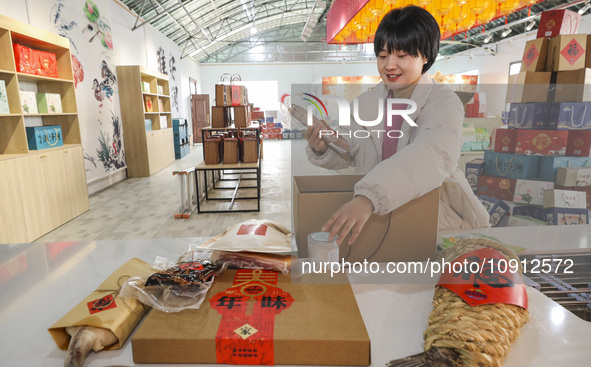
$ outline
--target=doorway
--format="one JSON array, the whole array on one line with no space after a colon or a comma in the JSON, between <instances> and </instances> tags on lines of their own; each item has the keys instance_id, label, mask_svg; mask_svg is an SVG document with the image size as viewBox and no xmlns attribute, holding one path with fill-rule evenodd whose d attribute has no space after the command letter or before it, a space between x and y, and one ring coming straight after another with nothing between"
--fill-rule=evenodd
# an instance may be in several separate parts
<instances>
[{"instance_id":1,"label":"doorway","mask_svg":"<svg viewBox=\"0 0 591 367\"><path fill-rule=\"evenodd\" d=\"M193 143L202 143L202 135L201 130L204 128L209 127L210 121L209 94L191 94L192 125L193 127Z\"/></svg>"}]
</instances>

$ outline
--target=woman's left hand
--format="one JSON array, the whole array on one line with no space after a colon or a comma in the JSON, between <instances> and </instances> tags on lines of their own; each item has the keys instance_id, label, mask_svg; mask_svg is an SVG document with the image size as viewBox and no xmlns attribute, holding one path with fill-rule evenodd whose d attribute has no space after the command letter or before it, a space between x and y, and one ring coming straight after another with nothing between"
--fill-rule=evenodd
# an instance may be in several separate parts
<instances>
[{"instance_id":1,"label":"woman's left hand","mask_svg":"<svg viewBox=\"0 0 591 367\"><path fill-rule=\"evenodd\" d=\"M350 201L339 208L328 220L322 227L322 231L330 231L328 239L331 240L338 234L337 244L340 245L349 232L352 232L348 242L349 246L355 241L362 229L374 210L372 202L364 196L356 196Z\"/></svg>"}]
</instances>

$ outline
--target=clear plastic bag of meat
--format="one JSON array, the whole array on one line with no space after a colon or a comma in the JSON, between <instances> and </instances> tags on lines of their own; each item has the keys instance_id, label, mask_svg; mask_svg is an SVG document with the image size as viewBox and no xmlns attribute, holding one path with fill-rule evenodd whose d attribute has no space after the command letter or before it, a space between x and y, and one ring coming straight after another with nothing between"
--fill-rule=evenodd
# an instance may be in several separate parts
<instances>
[{"instance_id":1,"label":"clear plastic bag of meat","mask_svg":"<svg viewBox=\"0 0 591 367\"><path fill-rule=\"evenodd\" d=\"M220 274L228 267L224 264L219 264L212 261L209 253L197 251L190 251L183 254L176 260L158 257L153 264L153 268L161 270L146 277L131 277L123 286L121 292L122 296L132 297L147 305L164 312L177 312L186 309L199 309L215 277Z\"/></svg>"},{"instance_id":2,"label":"clear plastic bag of meat","mask_svg":"<svg viewBox=\"0 0 591 367\"><path fill-rule=\"evenodd\" d=\"M291 255L286 255L262 253L244 251L242 252L218 251L214 251L211 256L212 261L225 266L246 269L257 269L279 271L286 275L290 272L292 259Z\"/></svg>"}]
</instances>

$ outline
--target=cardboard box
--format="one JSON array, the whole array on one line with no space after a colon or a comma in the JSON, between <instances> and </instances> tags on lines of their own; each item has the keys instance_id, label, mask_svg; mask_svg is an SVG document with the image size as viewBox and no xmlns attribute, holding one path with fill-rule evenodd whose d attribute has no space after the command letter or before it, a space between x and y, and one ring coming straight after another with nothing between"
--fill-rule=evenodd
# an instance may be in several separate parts
<instances>
[{"instance_id":1,"label":"cardboard box","mask_svg":"<svg viewBox=\"0 0 591 367\"><path fill-rule=\"evenodd\" d=\"M214 128L222 128L230 126L231 122L231 114L230 107L212 106L211 117L212 117L211 126Z\"/></svg>"},{"instance_id":2,"label":"cardboard box","mask_svg":"<svg viewBox=\"0 0 591 367\"><path fill-rule=\"evenodd\" d=\"M533 40L527 41L524 50L524 54L523 54L520 72L524 72L528 71L535 72L539 72L546 71L546 57L548 45L548 38L538 38Z\"/></svg>"},{"instance_id":3,"label":"cardboard box","mask_svg":"<svg viewBox=\"0 0 591 367\"><path fill-rule=\"evenodd\" d=\"M573 168L559 167L557 170L556 183L562 186L591 186L591 168Z\"/></svg>"},{"instance_id":4,"label":"cardboard box","mask_svg":"<svg viewBox=\"0 0 591 367\"><path fill-rule=\"evenodd\" d=\"M555 37L564 34L572 34L577 33L581 19L581 15L576 12L565 9L557 10L544 11L542 13L538 27L537 38L548 37Z\"/></svg>"},{"instance_id":5,"label":"cardboard box","mask_svg":"<svg viewBox=\"0 0 591 367\"><path fill-rule=\"evenodd\" d=\"M568 225L589 224L589 211L586 209L558 208L536 208L533 213L533 218L547 222L550 225Z\"/></svg>"},{"instance_id":6,"label":"cardboard box","mask_svg":"<svg viewBox=\"0 0 591 367\"><path fill-rule=\"evenodd\" d=\"M0 114L9 114L10 112L8 101L6 86L5 82L4 80L0 80Z\"/></svg>"},{"instance_id":7,"label":"cardboard box","mask_svg":"<svg viewBox=\"0 0 591 367\"><path fill-rule=\"evenodd\" d=\"M567 190L554 189L544 191L543 198L543 206L546 208L570 208L583 209L587 208L586 193L581 191Z\"/></svg>"},{"instance_id":8,"label":"cardboard box","mask_svg":"<svg viewBox=\"0 0 591 367\"><path fill-rule=\"evenodd\" d=\"M220 107L227 106L231 106L231 95L232 97L231 85L220 84L216 84L215 87L215 106Z\"/></svg>"},{"instance_id":9,"label":"cardboard box","mask_svg":"<svg viewBox=\"0 0 591 367\"><path fill-rule=\"evenodd\" d=\"M484 173L485 162L483 158L478 158L466 163L465 174L466 178L472 189L475 194L478 188L478 181L480 176Z\"/></svg>"},{"instance_id":10,"label":"cardboard box","mask_svg":"<svg viewBox=\"0 0 591 367\"><path fill-rule=\"evenodd\" d=\"M577 191L585 193L587 208L587 209L591 210L591 186L586 186L588 187L582 186L577 186L569 187L556 184L555 189L565 190L572 191Z\"/></svg>"},{"instance_id":11,"label":"cardboard box","mask_svg":"<svg viewBox=\"0 0 591 367\"><path fill-rule=\"evenodd\" d=\"M591 157L591 130L574 130L568 132L568 138L566 150L566 156Z\"/></svg>"},{"instance_id":12,"label":"cardboard box","mask_svg":"<svg viewBox=\"0 0 591 367\"><path fill-rule=\"evenodd\" d=\"M548 45L547 62L547 70L556 72L558 71L575 70L580 69L585 67L586 59L587 34L568 34L566 35L560 35L550 40Z\"/></svg>"},{"instance_id":13,"label":"cardboard box","mask_svg":"<svg viewBox=\"0 0 591 367\"><path fill-rule=\"evenodd\" d=\"M567 71L560 71L557 73L556 84L556 89L554 101L557 102L587 102L591 101L591 68L584 68L582 69Z\"/></svg>"},{"instance_id":14,"label":"cardboard box","mask_svg":"<svg viewBox=\"0 0 591 367\"><path fill-rule=\"evenodd\" d=\"M489 223L492 227L497 227L501 221L509 211L509 206L507 205L501 200L483 195L479 196L479 200L487 210L490 216Z\"/></svg>"},{"instance_id":15,"label":"cardboard box","mask_svg":"<svg viewBox=\"0 0 591 367\"><path fill-rule=\"evenodd\" d=\"M582 130L591 129L591 102L563 102L559 104L559 112L557 129L562 130Z\"/></svg>"},{"instance_id":16,"label":"cardboard box","mask_svg":"<svg viewBox=\"0 0 591 367\"><path fill-rule=\"evenodd\" d=\"M251 121L250 118L249 107L247 106L235 106L233 107L234 113L234 125L237 127L247 127L249 126Z\"/></svg>"},{"instance_id":17,"label":"cardboard box","mask_svg":"<svg viewBox=\"0 0 591 367\"><path fill-rule=\"evenodd\" d=\"M506 103L548 102L548 96L550 89L550 85L552 73L550 72L521 72L509 80Z\"/></svg>"},{"instance_id":18,"label":"cardboard box","mask_svg":"<svg viewBox=\"0 0 591 367\"><path fill-rule=\"evenodd\" d=\"M489 151L485 151L484 155L485 165L485 174L491 176L495 176L514 179L535 179L539 178L540 162L541 156L535 156L519 155L507 153L501 153Z\"/></svg>"},{"instance_id":19,"label":"cardboard box","mask_svg":"<svg viewBox=\"0 0 591 367\"><path fill-rule=\"evenodd\" d=\"M40 113L63 113L62 109L61 98L60 94L52 93L37 93L36 96L38 111Z\"/></svg>"},{"instance_id":20,"label":"cardboard box","mask_svg":"<svg viewBox=\"0 0 591 367\"><path fill-rule=\"evenodd\" d=\"M340 256L348 261L404 261L432 259L435 255L438 220L439 190L435 190L425 195L411 201L387 215L372 215L365 225L354 244L347 246L348 237L344 239L343 244L340 248ZM333 175L331 176L295 176L293 183L293 228L300 258L307 258L307 236L311 233L319 231L321 227L338 208L352 199L354 186L363 176L357 175ZM420 224L420 231L415 230Z\"/></svg>"},{"instance_id":21,"label":"cardboard box","mask_svg":"<svg viewBox=\"0 0 591 367\"><path fill-rule=\"evenodd\" d=\"M549 181L556 182L556 177L557 171L559 167L584 167L591 164L591 159L584 157L541 157L540 162L540 172L539 179L543 181Z\"/></svg>"},{"instance_id":22,"label":"cardboard box","mask_svg":"<svg viewBox=\"0 0 591 367\"><path fill-rule=\"evenodd\" d=\"M536 205L543 205L544 199L544 191L554 189L554 182L531 180L517 180L513 200L513 202L518 203Z\"/></svg>"},{"instance_id":23,"label":"cardboard box","mask_svg":"<svg viewBox=\"0 0 591 367\"><path fill-rule=\"evenodd\" d=\"M29 91L19 91L20 95L21 105L21 109L23 114L34 114L38 113L36 93Z\"/></svg>"},{"instance_id":24,"label":"cardboard box","mask_svg":"<svg viewBox=\"0 0 591 367\"><path fill-rule=\"evenodd\" d=\"M337 284L301 284L292 282L290 277L276 272L252 270L227 270L216 278L199 310L192 309L170 314L152 309L132 337L133 358L135 363L166 363L280 365L351 365L366 366L370 364L370 340L350 285L344 280Z\"/></svg>"},{"instance_id":25,"label":"cardboard box","mask_svg":"<svg viewBox=\"0 0 591 367\"><path fill-rule=\"evenodd\" d=\"M38 150L60 146L63 146L63 138L62 133L61 126L56 125L54 126L48 126L26 127L26 131L28 143L29 150Z\"/></svg>"},{"instance_id":26,"label":"cardboard box","mask_svg":"<svg viewBox=\"0 0 591 367\"><path fill-rule=\"evenodd\" d=\"M516 132L514 154L527 155L560 156L564 156L566 152L566 148L568 137L568 131L546 130L515 130Z\"/></svg>"},{"instance_id":27,"label":"cardboard box","mask_svg":"<svg viewBox=\"0 0 591 367\"><path fill-rule=\"evenodd\" d=\"M503 200L512 201L514 196L516 180L507 178L483 175L480 175L478 183L478 188L477 192L478 196L484 195L498 199Z\"/></svg>"}]
</instances>

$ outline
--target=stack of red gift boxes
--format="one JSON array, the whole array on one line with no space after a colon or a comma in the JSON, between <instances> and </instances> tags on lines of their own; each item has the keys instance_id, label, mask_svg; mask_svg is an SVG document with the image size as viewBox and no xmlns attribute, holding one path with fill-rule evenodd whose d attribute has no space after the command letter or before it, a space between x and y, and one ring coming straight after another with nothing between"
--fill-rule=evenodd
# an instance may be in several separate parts
<instances>
[{"instance_id":1,"label":"stack of red gift boxes","mask_svg":"<svg viewBox=\"0 0 591 367\"><path fill-rule=\"evenodd\" d=\"M591 83L591 36L576 33L581 16L577 13L567 10L556 10L542 13L537 38L526 43L521 70L509 86L507 97L511 104L509 114L508 129L498 129L495 135L493 151L487 151L483 160L470 162L466 165L466 174L476 193L491 214L491 225L565 225L589 223L589 211L591 205L591 89L586 89Z\"/></svg>"},{"instance_id":2,"label":"stack of red gift boxes","mask_svg":"<svg viewBox=\"0 0 591 367\"><path fill-rule=\"evenodd\" d=\"M16 66L18 72L36 75L58 78L58 76L56 55L54 53L37 50L18 44L14 43L13 48Z\"/></svg>"}]
</instances>

